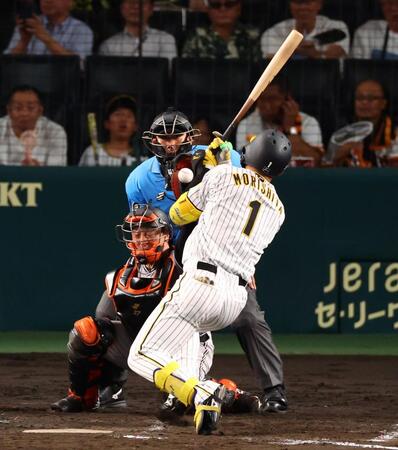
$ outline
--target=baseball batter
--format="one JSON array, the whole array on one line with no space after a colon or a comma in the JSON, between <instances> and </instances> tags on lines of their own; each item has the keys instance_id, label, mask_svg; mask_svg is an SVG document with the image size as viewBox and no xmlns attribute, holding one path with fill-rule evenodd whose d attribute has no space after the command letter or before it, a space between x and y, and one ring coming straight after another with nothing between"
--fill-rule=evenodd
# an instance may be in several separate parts
<instances>
[{"instance_id":1,"label":"baseball batter","mask_svg":"<svg viewBox=\"0 0 398 450\"><path fill-rule=\"evenodd\" d=\"M179 111L169 108L155 118L149 130L142 135L147 148L156 156L145 161L132 171L126 182L126 191L130 206L134 203L148 203L168 213L171 206L179 195L172 191L170 180L173 176L176 158L198 151L203 151L207 148L203 146L193 146L192 142L198 131L194 129L185 115ZM244 309L231 326L235 332L259 383L264 392L262 396L262 411L273 412L285 411L288 405L284 390L283 368L281 358L272 338L272 333L257 302L256 290L248 287L248 300ZM231 155L232 165L240 168L240 155L232 149ZM184 243L188 226L192 228L191 224L181 230L178 243ZM204 158L203 163L206 170L211 166L211 162ZM179 261L182 245L177 245L176 252ZM179 227L174 227L175 238ZM196 162L193 158L192 165Z\"/></svg>"},{"instance_id":2,"label":"baseball batter","mask_svg":"<svg viewBox=\"0 0 398 450\"><path fill-rule=\"evenodd\" d=\"M129 354L128 364L131 369L156 385L160 390L173 394L185 405L195 405L194 421L197 434L210 434L217 427L226 388L212 380L199 381L195 376L193 368L181 364L172 357L197 331L218 330L230 325L239 315L245 306L248 296L246 287L265 248L270 244L285 219L284 207L271 183L271 177L281 174L289 163L291 156L291 144L283 134L274 130L267 130L245 148L242 157L243 168L235 168L230 163L230 148L221 139L215 138L222 154L220 165L207 173L199 184L180 196L170 210L170 216L174 223L180 226L199 220L186 243L183 256L184 271L173 287L148 318L134 341Z\"/></svg>"}]
</instances>

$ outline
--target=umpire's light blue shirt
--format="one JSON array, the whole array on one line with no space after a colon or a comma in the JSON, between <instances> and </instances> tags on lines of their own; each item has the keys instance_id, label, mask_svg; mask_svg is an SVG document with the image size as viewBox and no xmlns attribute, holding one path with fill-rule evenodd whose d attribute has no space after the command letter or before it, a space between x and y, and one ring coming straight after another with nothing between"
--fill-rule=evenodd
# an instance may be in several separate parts
<instances>
[{"instance_id":1,"label":"umpire's light blue shirt","mask_svg":"<svg viewBox=\"0 0 398 450\"><path fill-rule=\"evenodd\" d=\"M125 186L130 209L133 203L150 204L154 207L159 208L168 214L172 204L177 200L172 190L165 190L165 179L161 171L160 164L155 156L146 160L133 170L127 179ZM231 159L233 166L240 167L240 154L234 150L231 153ZM205 146L200 145L194 147L192 152L208 148Z\"/></svg>"}]
</instances>

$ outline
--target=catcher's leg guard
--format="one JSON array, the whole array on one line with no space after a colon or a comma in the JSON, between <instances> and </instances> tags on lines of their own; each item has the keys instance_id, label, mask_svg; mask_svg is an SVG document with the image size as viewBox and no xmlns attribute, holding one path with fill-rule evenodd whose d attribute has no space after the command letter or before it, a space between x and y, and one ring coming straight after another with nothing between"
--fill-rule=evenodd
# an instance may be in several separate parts
<instances>
[{"instance_id":1,"label":"catcher's leg guard","mask_svg":"<svg viewBox=\"0 0 398 450\"><path fill-rule=\"evenodd\" d=\"M155 371L154 374L154 382L157 388L168 393L172 394L180 400L184 405L188 406L193 404L193 400L195 393L195 387L199 384L199 380L193 377L185 381L183 381L171 373L180 367L177 362L171 362L162 368Z\"/></svg>"},{"instance_id":2,"label":"catcher's leg guard","mask_svg":"<svg viewBox=\"0 0 398 450\"><path fill-rule=\"evenodd\" d=\"M71 332L69 338L68 347L69 353L73 353L77 357L83 358L91 356L100 356L104 354L111 343L112 343L114 335L113 325L111 321L95 319L89 316L87 316L75 322L74 327Z\"/></svg>"},{"instance_id":3,"label":"catcher's leg guard","mask_svg":"<svg viewBox=\"0 0 398 450\"><path fill-rule=\"evenodd\" d=\"M95 320L91 317L86 317L76 322L74 327L69 336L68 349L68 359L70 386L70 392L76 398L80 398L83 405L83 409L92 409L97 405L98 397L98 384L101 377L103 363L101 358L111 343L113 338L113 330L112 323L102 320Z\"/></svg>"}]
</instances>

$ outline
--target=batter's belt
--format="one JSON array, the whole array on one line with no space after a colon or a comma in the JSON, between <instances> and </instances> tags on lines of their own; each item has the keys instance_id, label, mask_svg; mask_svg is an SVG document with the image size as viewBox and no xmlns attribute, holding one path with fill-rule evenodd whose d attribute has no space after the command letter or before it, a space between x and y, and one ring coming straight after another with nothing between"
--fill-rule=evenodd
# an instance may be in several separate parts
<instances>
[{"instance_id":1,"label":"batter's belt","mask_svg":"<svg viewBox=\"0 0 398 450\"><path fill-rule=\"evenodd\" d=\"M200 261L198 261L197 264L197 269L208 271L215 274L217 273L217 266L214 265L206 262ZM242 277L238 276L238 284L241 286L246 287L247 283Z\"/></svg>"}]
</instances>

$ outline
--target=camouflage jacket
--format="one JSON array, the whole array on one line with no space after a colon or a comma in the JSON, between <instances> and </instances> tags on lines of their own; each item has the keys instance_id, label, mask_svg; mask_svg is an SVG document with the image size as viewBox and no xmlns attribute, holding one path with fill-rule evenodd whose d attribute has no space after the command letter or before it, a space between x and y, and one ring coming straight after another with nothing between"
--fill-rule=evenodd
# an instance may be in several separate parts
<instances>
[{"instance_id":1,"label":"camouflage jacket","mask_svg":"<svg viewBox=\"0 0 398 450\"><path fill-rule=\"evenodd\" d=\"M213 30L211 26L205 27L200 27L196 28L195 33L189 36L184 45L182 53L182 57L192 57L218 59L239 59L247 61L258 61L262 58L259 40L259 31L252 27L244 26L238 22L229 40L226 42Z\"/></svg>"}]
</instances>

